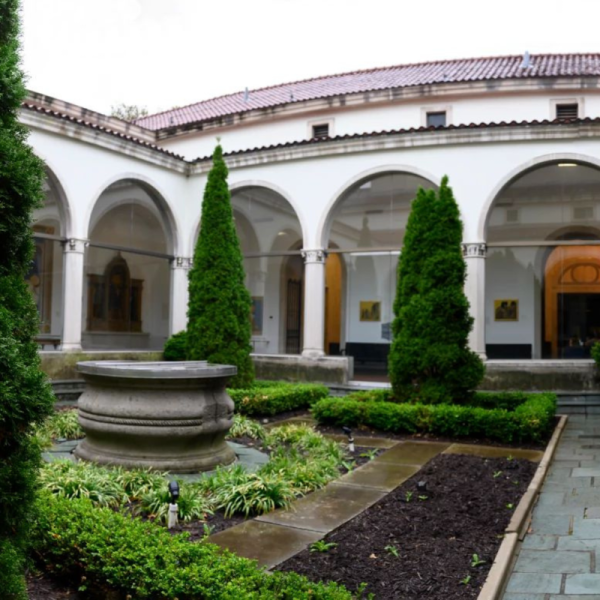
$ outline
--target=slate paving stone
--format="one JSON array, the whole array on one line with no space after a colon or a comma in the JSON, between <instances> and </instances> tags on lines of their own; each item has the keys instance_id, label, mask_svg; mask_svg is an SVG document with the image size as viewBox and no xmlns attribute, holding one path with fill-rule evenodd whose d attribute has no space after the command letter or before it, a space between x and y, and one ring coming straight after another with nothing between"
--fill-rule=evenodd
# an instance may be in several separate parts
<instances>
[{"instance_id":1,"label":"slate paving stone","mask_svg":"<svg viewBox=\"0 0 600 600\"><path fill-rule=\"evenodd\" d=\"M592 519L574 518L573 531L572 535L574 539L600 539L600 519Z\"/></svg>"},{"instance_id":2,"label":"slate paving stone","mask_svg":"<svg viewBox=\"0 0 600 600\"><path fill-rule=\"evenodd\" d=\"M600 539L577 539L570 536L562 536L557 538L557 550L587 551L587 550L596 552L600 551ZM598 570L598 564L595 570Z\"/></svg>"},{"instance_id":3,"label":"slate paving stone","mask_svg":"<svg viewBox=\"0 0 600 600\"><path fill-rule=\"evenodd\" d=\"M571 528L571 517L568 515L548 515L541 517L537 517L536 511L534 514L531 525L532 533L541 534L564 535L569 535Z\"/></svg>"},{"instance_id":4,"label":"slate paving stone","mask_svg":"<svg viewBox=\"0 0 600 600\"><path fill-rule=\"evenodd\" d=\"M360 468L345 475L338 480L340 483L358 486L364 486L388 492L392 490L418 472L420 468L419 466L378 462L374 460L364 465Z\"/></svg>"},{"instance_id":5,"label":"slate paving stone","mask_svg":"<svg viewBox=\"0 0 600 600\"><path fill-rule=\"evenodd\" d=\"M541 507L562 505L564 501L566 492L564 491L557 491L555 492L546 492L543 494L541 494L536 505L537 507Z\"/></svg>"},{"instance_id":6,"label":"slate paving stone","mask_svg":"<svg viewBox=\"0 0 600 600\"><path fill-rule=\"evenodd\" d=\"M587 551L571 551L543 550L523 549L519 554L514 570L515 572L530 573L555 573L559 574L572 573L591 573L591 552Z\"/></svg>"},{"instance_id":7,"label":"slate paving stone","mask_svg":"<svg viewBox=\"0 0 600 600\"><path fill-rule=\"evenodd\" d=\"M354 486L333 483L317 491L294 502L293 507L289 510L277 510L256 518L257 521L319 532L322 535L341 525L358 514L384 496L385 492L373 489L362 488Z\"/></svg>"},{"instance_id":8,"label":"slate paving stone","mask_svg":"<svg viewBox=\"0 0 600 600\"><path fill-rule=\"evenodd\" d=\"M600 574L577 574L573 575L567 575L565 585L565 594L580 594L584 595L589 594L595 594L597 595L600 590Z\"/></svg>"},{"instance_id":9,"label":"slate paving stone","mask_svg":"<svg viewBox=\"0 0 600 600\"><path fill-rule=\"evenodd\" d=\"M211 542L228 549L243 557L257 560L260 566L271 568L293 556L304 549L309 545L322 538L323 534L319 532L304 530L281 526L256 520L251 520L218 533L210 537Z\"/></svg>"},{"instance_id":10,"label":"slate paving stone","mask_svg":"<svg viewBox=\"0 0 600 600\"><path fill-rule=\"evenodd\" d=\"M572 475L574 477L600 477L600 466L596 465L595 467L584 467L574 468Z\"/></svg>"},{"instance_id":11,"label":"slate paving stone","mask_svg":"<svg viewBox=\"0 0 600 600\"><path fill-rule=\"evenodd\" d=\"M600 600L600 594L564 594L558 595L552 594L548 596L548 600Z\"/></svg>"},{"instance_id":12,"label":"slate paving stone","mask_svg":"<svg viewBox=\"0 0 600 600\"><path fill-rule=\"evenodd\" d=\"M556 548L559 538L558 536L550 535L545 535L529 534L524 538L522 548L526 549L547 550L557 549Z\"/></svg>"},{"instance_id":13,"label":"slate paving stone","mask_svg":"<svg viewBox=\"0 0 600 600\"><path fill-rule=\"evenodd\" d=\"M552 593L559 593L561 585L562 575L558 574L528 573L513 573L508 583L506 590L507 593L535 593L539 594Z\"/></svg>"},{"instance_id":14,"label":"slate paving stone","mask_svg":"<svg viewBox=\"0 0 600 600\"><path fill-rule=\"evenodd\" d=\"M536 517L539 519L543 519L551 515L569 515L580 518L584 518L585 506L561 505L548 505L546 506L541 506L536 509Z\"/></svg>"},{"instance_id":15,"label":"slate paving stone","mask_svg":"<svg viewBox=\"0 0 600 600\"><path fill-rule=\"evenodd\" d=\"M395 464L414 465L422 466L438 454L447 449L450 445L449 443L433 442L400 442L375 459L375 461Z\"/></svg>"},{"instance_id":16,"label":"slate paving stone","mask_svg":"<svg viewBox=\"0 0 600 600\"><path fill-rule=\"evenodd\" d=\"M543 451L524 449L511 449L499 447L474 445L470 444L453 444L442 453L447 454L464 454L488 458L505 458L509 456L520 459L526 459L535 462L540 462L543 456Z\"/></svg>"},{"instance_id":17,"label":"slate paving stone","mask_svg":"<svg viewBox=\"0 0 600 600\"><path fill-rule=\"evenodd\" d=\"M524 593L526 594L514 593L508 593L504 595L503 600L546 600L546 594Z\"/></svg>"}]
</instances>

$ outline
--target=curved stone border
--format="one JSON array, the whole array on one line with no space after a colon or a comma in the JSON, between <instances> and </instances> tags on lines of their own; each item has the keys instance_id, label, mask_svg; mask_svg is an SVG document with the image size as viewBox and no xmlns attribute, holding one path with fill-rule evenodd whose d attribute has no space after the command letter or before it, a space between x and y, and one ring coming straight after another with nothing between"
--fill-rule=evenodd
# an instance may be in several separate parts
<instances>
[{"instance_id":1,"label":"curved stone border","mask_svg":"<svg viewBox=\"0 0 600 600\"><path fill-rule=\"evenodd\" d=\"M505 535L488 575L477 600L501 600L506 584L511 573L511 568L519 540L522 540L526 532L535 501L539 494L559 441L568 419L568 415L562 415L540 462L532 480L520 501L505 531Z\"/></svg>"}]
</instances>

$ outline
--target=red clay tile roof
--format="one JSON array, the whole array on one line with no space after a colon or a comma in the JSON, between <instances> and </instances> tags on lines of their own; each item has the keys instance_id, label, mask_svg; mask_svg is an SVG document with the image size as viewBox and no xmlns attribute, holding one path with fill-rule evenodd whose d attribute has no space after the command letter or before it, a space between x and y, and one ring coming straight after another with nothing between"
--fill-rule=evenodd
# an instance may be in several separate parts
<instances>
[{"instance_id":1,"label":"red clay tile roof","mask_svg":"<svg viewBox=\"0 0 600 600\"><path fill-rule=\"evenodd\" d=\"M228 152L224 152L224 157L232 157L273 150L319 144L333 143L351 140L399 135L408 135L418 133L437 133L461 130L479 130L513 128L533 128L543 126L563 126L571 127L579 125L600 125L600 117L587 118L574 118L547 120L487 122L440 126L421 127L341 135L332 137L322 137L276 144ZM211 161L211 155L187 161L194 164Z\"/></svg>"},{"instance_id":2,"label":"red clay tile roof","mask_svg":"<svg viewBox=\"0 0 600 600\"><path fill-rule=\"evenodd\" d=\"M530 56L530 67L523 68L523 56L512 56L451 60L379 68L317 78L258 89L247 92L238 92L141 118L136 121L138 125L155 130L205 121L258 109L264 109L290 103L356 93L433 84L471 82L486 80L525 79L551 77L600 77L600 54L547 54Z\"/></svg>"}]
</instances>

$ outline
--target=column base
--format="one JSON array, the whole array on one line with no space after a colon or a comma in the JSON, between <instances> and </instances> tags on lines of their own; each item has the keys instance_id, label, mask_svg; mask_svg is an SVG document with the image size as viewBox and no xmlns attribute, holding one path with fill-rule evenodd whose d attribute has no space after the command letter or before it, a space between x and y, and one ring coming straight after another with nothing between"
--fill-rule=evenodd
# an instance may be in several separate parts
<instances>
[{"instance_id":1,"label":"column base","mask_svg":"<svg viewBox=\"0 0 600 600\"><path fill-rule=\"evenodd\" d=\"M60 350L63 352L81 352L82 348L81 344L73 343L64 343L60 346Z\"/></svg>"},{"instance_id":2,"label":"column base","mask_svg":"<svg viewBox=\"0 0 600 600\"><path fill-rule=\"evenodd\" d=\"M302 352L302 357L312 359L317 359L326 356L325 352L321 350L315 349L304 349Z\"/></svg>"}]
</instances>

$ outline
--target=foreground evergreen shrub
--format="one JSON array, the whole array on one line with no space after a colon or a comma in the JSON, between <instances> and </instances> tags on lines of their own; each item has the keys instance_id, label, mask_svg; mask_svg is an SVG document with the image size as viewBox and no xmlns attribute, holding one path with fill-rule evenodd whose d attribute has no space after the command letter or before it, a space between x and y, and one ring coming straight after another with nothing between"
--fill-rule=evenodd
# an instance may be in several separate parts
<instances>
[{"instance_id":1,"label":"foreground evergreen shrub","mask_svg":"<svg viewBox=\"0 0 600 600\"><path fill-rule=\"evenodd\" d=\"M294 573L266 573L253 561L239 557L212 544L204 543L190 543L188 534L172 536L168 531L153 524L128 517L107 508L96 508L86 499L69 500L43 493L38 501L38 516L32 525L33 554L46 570L61 576L68 576L82 582L81 589L92 589L97 593L114 590L134 598L201 598L205 600L264 600L271 599L304 600L351 600L351 593L336 584L313 583Z\"/></svg>"},{"instance_id":2,"label":"foreground evergreen shrub","mask_svg":"<svg viewBox=\"0 0 600 600\"><path fill-rule=\"evenodd\" d=\"M250 356L251 348L251 298L244 284L245 276L242 256L234 224L229 190L227 182L228 171L222 156L222 148L218 144L213 155L213 166L208 176L202 207L201 228L195 251L193 266L189 275L189 302L188 307L187 360L206 360L212 363L235 365L238 370L237 375L231 379L230 385L235 388L248 387L254 379L254 366Z\"/></svg>"},{"instance_id":3,"label":"foreground evergreen shrub","mask_svg":"<svg viewBox=\"0 0 600 600\"><path fill-rule=\"evenodd\" d=\"M187 358L187 331L181 331L171 336L166 342L163 351L163 359L166 361L185 361Z\"/></svg>"},{"instance_id":4,"label":"foreground evergreen shrub","mask_svg":"<svg viewBox=\"0 0 600 600\"><path fill-rule=\"evenodd\" d=\"M390 380L397 400L416 400L427 403L456 402L467 401L483 377L484 367L480 358L468 348L468 337L473 321L469 313L469 305L463 289L466 277L466 268L461 248L462 228L459 210L445 176L438 191L419 189L408 220L403 247L398 266L398 288L394 305L393 338L388 361Z\"/></svg>"},{"instance_id":5,"label":"foreground evergreen shrub","mask_svg":"<svg viewBox=\"0 0 600 600\"><path fill-rule=\"evenodd\" d=\"M320 401L313 406L312 413L319 423L325 425L359 427L364 426L395 433L415 433L420 432L452 437L484 438L505 442L541 441L551 432L556 408L556 395L551 393L529 394L520 393L510 394L477 394L471 405L444 404L400 403L386 401L379 393L374 393L372 399L346 397L342 398L328 398Z\"/></svg>"},{"instance_id":6,"label":"foreground evergreen shrub","mask_svg":"<svg viewBox=\"0 0 600 600\"><path fill-rule=\"evenodd\" d=\"M298 384L270 382L244 389L229 389L228 393L234 402L236 412L247 416L272 416L287 411L308 408L317 401L328 396L329 390L326 385L314 384Z\"/></svg>"},{"instance_id":7,"label":"foreground evergreen shrub","mask_svg":"<svg viewBox=\"0 0 600 600\"><path fill-rule=\"evenodd\" d=\"M32 425L39 424L52 409L53 396L39 367L39 359L33 337L37 332L39 319L36 308L25 283L33 252L30 229L32 209L42 203L43 166L26 143L27 129L17 121L17 114L25 93L18 55L18 0L0 0L0 157L0 296L0 588L3 598L25 598L23 571L23 559L36 485L36 473L40 458L39 446L29 436Z\"/></svg>"}]
</instances>

